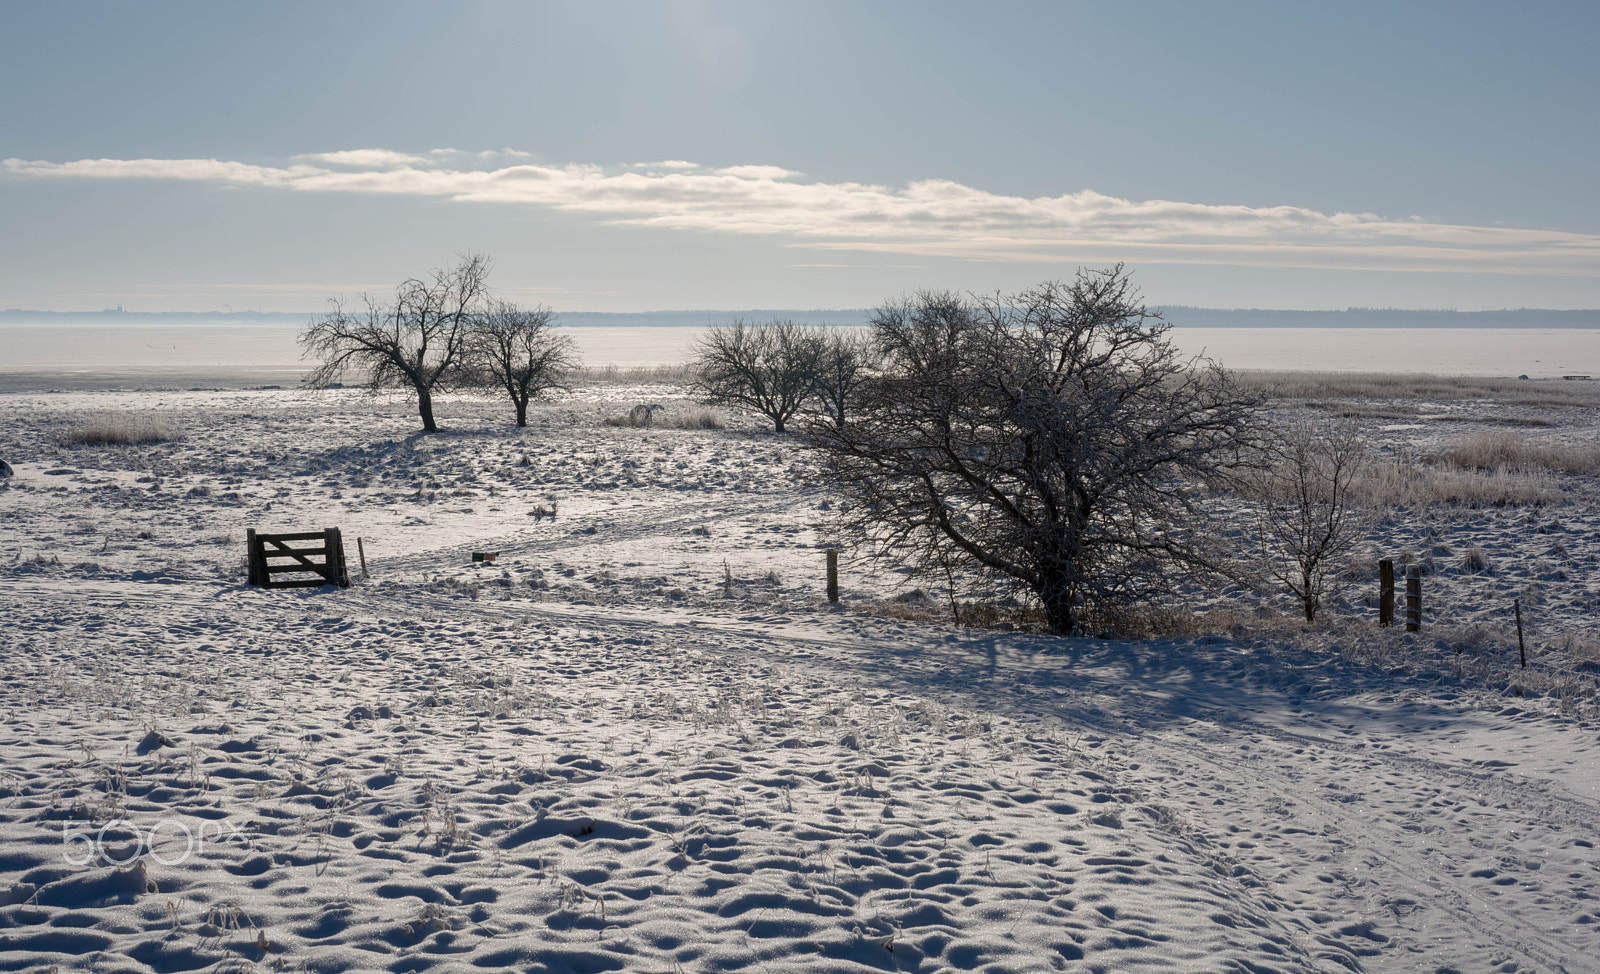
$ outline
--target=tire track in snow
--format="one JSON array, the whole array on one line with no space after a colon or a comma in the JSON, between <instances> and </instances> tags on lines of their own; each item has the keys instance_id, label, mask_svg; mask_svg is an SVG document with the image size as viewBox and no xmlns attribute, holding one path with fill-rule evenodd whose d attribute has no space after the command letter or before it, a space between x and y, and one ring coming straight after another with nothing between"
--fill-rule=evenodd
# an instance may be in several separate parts
<instances>
[{"instance_id":1,"label":"tire track in snow","mask_svg":"<svg viewBox=\"0 0 1600 974\"><path fill-rule=\"evenodd\" d=\"M1555 846L1564 827L1594 835L1596 812L1580 800L1551 795L1541 783L1522 779L1518 783L1412 756L1395 756L1329 741L1312 746L1324 752L1315 765L1306 761L1304 740L1248 720L1202 723L1186 732L1171 730L1125 740L1124 746L1146 768L1160 768L1162 785L1204 784L1239 812L1255 848L1270 847L1271 856L1257 856L1248 867L1334 915L1353 907L1375 920L1361 935L1389 940L1385 929L1397 927L1405 932L1400 947L1430 951L1429 964L1439 962L1438 952L1451 952L1463 971L1485 963L1484 949L1512 955L1540 970L1570 971L1582 953L1547 936L1549 916L1537 919L1511 914L1484 891L1495 888L1470 876L1487 851L1472 844L1475 834L1537 833ZM1316 784L1315 777L1331 773L1344 781L1388 783L1391 797ZM1477 828L1468 828L1451 810L1476 803ZM1409 815L1374 807L1384 802L1412 805ZM1199 837L1215 844L1227 835L1215 827ZM1183 801L1193 815L1199 801ZM1440 926L1455 932L1441 938Z\"/></svg>"},{"instance_id":2,"label":"tire track in snow","mask_svg":"<svg viewBox=\"0 0 1600 974\"><path fill-rule=\"evenodd\" d=\"M1556 972L1590 970L1581 948L1545 933L1555 916L1526 917L1511 913L1492 895L1483 861L1509 851L1500 836L1537 834L1558 845L1563 833L1600 834L1600 805L1583 797L1557 793L1549 782L1453 764L1429 757L1283 729L1195 700L1174 701L1168 687L1141 687L1136 680L1068 675L1046 685L1013 684L1008 694L982 689L970 653L950 652L966 641L928 640L916 647L927 668L945 669L931 685L901 665L888 681L919 692L958 693L975 706L1013 716L1067 717L1115 736L1117 749L1138 759L1126 782L1149 804L1181 812L1176 828L1221 861L1238 863L1294 905L1307 936L1335 952L1339 963L1413 970L1420 950L1443 971L1443 954L1452 954L1460 970L1479 969L1490 954L1496 967L1512 962ZM884 683L886 668L871 657L885 644L868 633L816 632L802 637L760 618L728 619L617 618L613 610L535 605L532 612L602 629L694 634L704 648L738 654L728 641L758 644L776 661ZM1342 760L1346 780L1389 783L1390 801L1428 807L1420 798L1453 798L1452 807L1474 806L1478 820L1471 829L1446 819L1444 810L1394 821L1372 816L1369 804L1340 789L1321 801L1307 780L1321 772L1304 757L1310 747ZM1231 804L1253 816L1254 848L1270 848L1269 858L1247 862L1216 829L1201 826L1189 801L1196 778L1221 783L1239 797ZM1062 686L1079 692L1145 699L1099 715L1078 706L1065 710L1054 702ZM1284 818L1284 795L1293 795L1296 825L1271 821ZM1174 709L1186 711L1181 730L1172 726Z\"/></svg>"}]
</instances>

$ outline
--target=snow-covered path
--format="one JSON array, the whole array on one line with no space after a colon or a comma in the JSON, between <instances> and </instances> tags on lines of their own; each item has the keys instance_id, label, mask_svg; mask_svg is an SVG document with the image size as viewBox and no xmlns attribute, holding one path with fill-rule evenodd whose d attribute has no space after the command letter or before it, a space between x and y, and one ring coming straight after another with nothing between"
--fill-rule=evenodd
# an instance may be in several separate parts
<instances>
[{"instance_id":1,"label":"snow-covered path","mask_svg":"<svg viewBox=\"0 0 1600 974\"><path fill-rule=\"evenodd\" d=\"M1089 735L1089 747L1133 803L1161 812L1162 825L1188 841L1195 853L1245 886L1259 885L1303 933L1307 946L1326 945L1328 956L1355 955L1366 970L1600 970L1600 817L1600 734L1593 728L1509 706L1490 712L1408 678L1333 668L1321 659L1264 660L1229 642L1134 644L943 634L930 638L887 623L855 624L851 635L826 641L782 624L765 626L751 618L723 643L872 685L894 687L1007 717L1057 719L1068 732Z\"/></svg>"}]
</instances>

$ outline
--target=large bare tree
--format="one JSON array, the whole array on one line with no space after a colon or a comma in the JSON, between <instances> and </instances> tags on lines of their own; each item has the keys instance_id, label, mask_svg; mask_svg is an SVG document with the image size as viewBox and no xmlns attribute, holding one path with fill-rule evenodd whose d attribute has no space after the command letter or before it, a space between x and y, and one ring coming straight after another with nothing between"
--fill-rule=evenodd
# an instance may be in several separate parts
<instances>
[{"instance_id":1,"label":"large bare tree","mask_svg":"<svg viewBox=\"0 0 1600 974\"><path fill-rule=\"evenodd\" d=\"M575 344L569 336L556 333L555 315L547 308L523 309L509 302L496 301L475 317L468 341L469 358L477 385L505 392L514 406L517 426L526 427L528 403L553 389L563 388L564 377L580 364Z\"/></svg>"},{"instance_id":2,"label":"large bare tree","mask_svg":"<svg viewBox=\"0 0 1600 974\"><path fill-rule=\"evenodd\" d=\"M391 301L381 302L363 294L364 311L351 311L336 299L332 311L315 322L298 338L304 355L321 360L305 380L312 388L324 388L355 372L372 392L387 388L410 388L415 396L425 432L437 431L433 410L433 396L471 378L463 368L471 325L487 299L486 279L491 261L486 255L466 255L452 268L435 270L426 278L411 278L399 284Z\"/></svg>"},{"instance_id":3,"label":"large bare tree","mask_svg":"<svg viewBox=\"0 0 1600 974\"><path fill-rule=\"evenodd\" d=\"M1008 580L1034 595L1055 632L1077 631L1091 610L1115 608L1172 590L1178 578L1224 571L1229 554L1215 549L1199 519L1202 487L1221 478L1246 447L1255 405L1235 390L1226 371L1208 361L1183 359L1167 337L1168 325L1144 308L1121 265L1105 271L1082 270L1071 283L1051 282L1012 296L965 300L950 293L927 293L880 308L872 322L883 371L852 415L839 425L818 424L809 432L836 489L850 500L845 528L870 550L939 573L955 566Z\"/></svg>"},{"instance_id":4,"label":"large bare tree","mask_svg":"<svg viewBox=\"0 0 1600 974\"><path fill-rule=\"evenodd\" d=\"M757 324L737 320L731 324L711 328L698 340L691 366L694 379L692 388L702 401L715 405L743 407L760 413L772 421L777 432L784 433L789 422L814 394L826 343L817 330L786 319Z\"/></svg>"}]
</instances>

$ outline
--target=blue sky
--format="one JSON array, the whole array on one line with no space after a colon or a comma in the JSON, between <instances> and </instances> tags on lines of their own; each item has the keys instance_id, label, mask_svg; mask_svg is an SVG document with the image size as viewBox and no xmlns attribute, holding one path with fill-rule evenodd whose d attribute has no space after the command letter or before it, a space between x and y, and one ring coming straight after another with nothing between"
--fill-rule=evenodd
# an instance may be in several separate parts
<instances>
[{"instance_id":1,"label":"blue sky","mask_svg":"<svg viewBox=\"0 0 1600 974\"><path fill-rule=\"evenodd\" d=\"M0 307L318 310L332 295L381 290L469 250L491 253L500 296L567 310L868 306L915 287L1012 290L1089 265L1127 261L1151 302L1233 307L1600 307L1600 58L1600 5L1589 3L511 3L0 3Z\"/></svg>"}]
</instances>

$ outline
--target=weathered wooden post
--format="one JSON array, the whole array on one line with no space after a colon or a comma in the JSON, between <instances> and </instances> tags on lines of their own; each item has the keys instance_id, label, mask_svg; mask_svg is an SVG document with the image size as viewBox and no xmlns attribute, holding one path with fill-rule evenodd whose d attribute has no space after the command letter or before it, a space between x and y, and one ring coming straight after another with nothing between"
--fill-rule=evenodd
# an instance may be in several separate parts
<instances>
[{"instance_id":1,"label":"weathered wooden post","mask_svg":"<svg viewBox=\"0 0 1600 974\"><path fill-rule=\"evenodd\" d=\"M358 555L360 563L362 576L363 580L368 580L369 576L365 559L363 543L362 538L358 536L357 542L358 548Z\"/></svg>"},{"instance_id":2,"label":"weathered wooden post","mask_svg":"<svg viewBox=\"0 0 1600 974\"><path fill-rule=\"evenodd\" d=\"M1380 564L1380 582L1379 623L1380 627L1391 627L1394 622L1394 562L1390 559L1381 559Z\"/></svg>"},{"instance_id":3,"label":"weathered wooden post","mask_svg":"<svg viewBox=\"0 0 1600 974\"><path fill-rule=\"evenodd\" d=\"M827 579L827 596L830 603L837 603L839 599L838 568L838 551L830 548L826 553Z\"/></svg>"},{"instance_id":4,"label":"weathered wooden post","mask_svg":"<svg viewBox=\"0 0 1600 974\"><path fill-rule=\"evenodd\" d=\"M247 584L251 586L261 586L265 584L264 557L261 544L254 529L250 527L247 531Z\"/></svg>"},{"instance_id":5,"label":"weathered wooden post","mask_svg":"<svg viewBox=\"0 0 1600 974\"><path fill-rule=\"evenodd\" d=\"M325 577L327 581L340 587L349 587L350 583L347 571L340 530L335 527L325 527L323 532L324 536L324 553Z\"/></svg>"},{"instance_id":6,"label":"weathered wooden post","mask_svg":"<svg viewBox=\"0 0 1600 974\"><path fill-rule=\"evenodd\" d=\"M1422 583L1420 566L1408 566L1406 580L1406 615L1405 632L1419 632L1421 628L1422 616Z\"/></svg>"},{"instance_id":7,"label":"weathered wooden post","mask_svg":"<svg viewBox=\"0 0 1600 974\"><path fill-rule=\"evenodd\" d=\"M1526 669L1526 653L1523 632L1522 619L1520 611L1520 599L1514 599L1514 608L1515 612L1519 645L1519 653L1521 661L1521 668Z\"/></svg>"}]
</instances>

